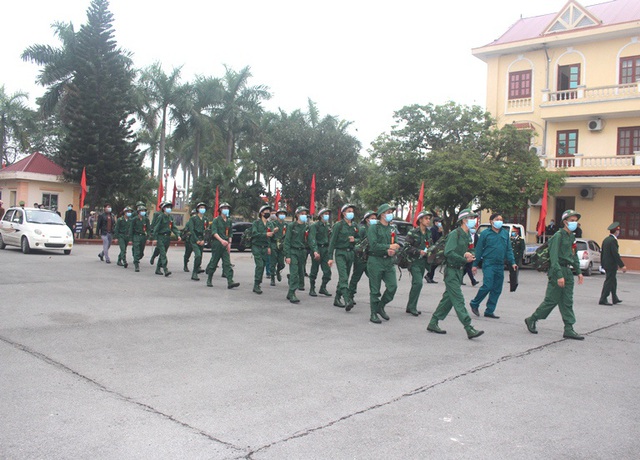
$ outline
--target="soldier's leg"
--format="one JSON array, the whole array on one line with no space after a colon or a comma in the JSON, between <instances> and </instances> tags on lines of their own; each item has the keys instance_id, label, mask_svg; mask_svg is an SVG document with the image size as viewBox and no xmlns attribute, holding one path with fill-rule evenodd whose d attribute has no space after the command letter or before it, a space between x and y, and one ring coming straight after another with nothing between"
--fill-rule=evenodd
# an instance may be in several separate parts
<instances>
[{"instance_id":1,"label":"soldier's leg","mask_svg":"<svg viewBox=\"0 0 640 460\"><path fill-rule=\"evenodd\" d=\"M406 311L413 314L418 314L417 307L418 299L420 295L424 282L423 278L425 270L425 265L419 261L415 261L411 266L409 270L411 275L411 287L408 302L406 307Z\"/></svg>"},{"instance_id":2,"label":"soldier's leg","mask_svg":"<svg viewBox=\"0 0 640 460\"><path fill-rule=\"evenodd\" d=\"M141 251L142 237L138 235L134 235L133 238L132 250L133 254L133 258L135 269L135 271L139 271L139 262L141 258Z\"/></svg>"},{"instance_id":3,"label":"soldier's leg","mask_svg":"<svg viewBox=\"0 0 640 460\"><path fill-rule=\"evenodd\" d=\"M301 260L298 266L299 270L299 281L298 290L305 290L305 280L307 261L309 255L307 250L303 250L301 253Z\"/></svg>"},{"instance_id":4,"label":"soldier's leg","mask_svg":"<svg viewBox=\"0 0 640 460\"><path fill-rule=\"evenodd\" d=\"M357 292L357 287L360 280L362 276L366 269L366 262L362 261L363 260L355 256L354 262L354 266L352 275L349 284L350 293L352 300Z\"/></svg>"},{"instance_id":5,"label":"soldier's leg","mask_svg":"<svg viewBox=\"0 0 640 460\"><path fill-rule=\"evenodd\" d=\"M222 251L226 251L226 249L222 247L222 245L216 242L217 243L212 243L211 252L211 258L206 268L206 274L208 275L207 280L207 286L212 288L212 278L218 265L218 263L221 257Z\"/></svg>"},{"instance_id":6,"label":"soldier's leg","mask_svg":"<svg viewBox=\"0 0 640 460\"><path fill-rule=\"evenodd\" d=\"M317 277L321 262L321 260L316 260L312 253L311 262L311 269L309 273L309 277L310 289L309 294L313 296L315 293L315 286Z\"/></svg>"},{"instance_id":7,"label":"soldier's leg","mask_svg":"<svg viewBox=\"0 0 640 460\"><path fill-rule=\"evenodd\" d=\"M123 263L126 259L126 248L127 242L125 238L121 237L118 238L118 243L120 251L118 257L117 261L117 265L123 265Z\"/></svg>"},{"instance_id":8,"label":"soldier's leg","mask_svg":"<svg viewBox=\"0 0 640 460\"><path fill-rule=\"evenodd\" d=\"M572 331L576 321L573 309L573 303L574 279L573 274L570 269L562 267L565 275L565 287L561 293L558 304L559 310L563 320L565 331Z\"/></svg>"},{"instance_id":9,"label":"soldier's leg","mask_svg":"<svg viewBox=\"0 0 640 460\"><path fill-rule=\"evenodd\" d=\"M327 295L326 287L332 276L331 269L328 264L329 256L328 248L321 248L321 267L323 274L322 278L321 293Z\"/></svg>"},{"instance_id":10,"label":"soldier's leg","mask_svg":"<svg viewBox=\"0 0 640 460\"><path fill-rule=\"evenodd\" d=\"M301 262L302 258L298 253L303 251L292 249L290 255L289 274L289 278L288 282L289 286L289 290L287 295L287 299L297 301L295 293L299 286L299 282L300 270L299 266Z\"/></svg>"},{"instance_id":11,"label":"soldier's leg","mask_svg":"<svg viewBox=\"0 0 640 460\"><path fill-rule=\"evenodd\" d=\"M192 280L199 280L198 274L201 266L202 258L202 247L194 243L187 243L192 249L194 256L194 263L192 275ZM185 264L185 268L187 268L186 263Z\"/></svg>"},{"instance_id":12,"label":"soldier's leg","mask_svg":"<svg viewBox=\"0 0 640 460\"><path fill-rule=\"evenodd\" d=\"M620 302L620 300L617 295L617 270L613 272L612 276L611 287L612 300L615 304Z\"/></svg>"},{"instance_id":13,"label":"soldier's leg","mask_svg":"<svg viewBox=\"0 0 640 460\"><path fill-rule=\"evenodd\" d=\"M229 252L225 246L221 252L222 265L223 269L223 273L227 280L228 286L235 284L233 280L234 275L234 271L230 260L230 256Z\"/></svg>"},{"instance_id":14,"label":"soldier's leg","mask_svg":"<svg viewBox=\"0 0 640 460\"><path fill-rule=\"evenodd\" d=\"M487 307L484 314L487 315L487 314L491 315L494 314L497 304L497 303L502 291L504 282L504 268L501 266L491 266L491 273L492 271L489 298L487 302Z\"/></svg>"},{"instance_id":15,"label":"soldier's leg","mask_svg":"<svg viewBox=\"0 0 640 460\"><path fill-rule=\"evenodd\" d=\"M557 306L562 294L562 288L559 287L555 278L549 278L548 281L547 287L543 301L531 316L531 318L534 322L538 320L546 319L553 309Z\"/></svg>"},{"instance_id":16,"label":"soldier's leg","mask_svg":"<svg viewBox=\"0 0 640 460\"><path fill-rule=\"evenodd\" d=\"M194 252L194 245L190 242L190 238L189 237L185 243L185 250L183 260L184 266L183 268L185 272L189 272L188 265L192 252Z\"/></svg>"},{"instance_id":17,"label":"soldier's leg","mask_svg":"<svg viewBox=\"0 0 640 460\"><path fill-rule=\"evenodd\" d=\"M370 321L377 323L381 322L378 316L378 305L381 293L380 292L382 277L382 265L376 258L370 257L368 261L367 268L369 276L370 302L371 316Z\"/></svg>"},{"instance_id":18,"label":"soldier's leg","mask_svg":"<svg viewBox=\"0 0 640 460\"><path fill-rule=\"evenodd\" d=\"M342 286L341 293L347 305L351 305L352 299L351 293L349 289L349 278L353 266L354 258L354 251L349 251L344 254L345 262L345 270L344 277L340 276L339 282ZM323 285L326 285L325 278L323 278ZM329 269L328 264L326 269ZM330 278L330 271L329 273L329 280Z\"/></svg>"},{"instance_id":19,"label":"soldier's leg","mask_svg":"<svg viewBox=\"0 0 640 460\"><path fill-rule=\"evenodd\" d=\"M601 293L599 301L601 303L606 303L609 295L613 292L613 280L615 280L615 276L616 272L612 270L606 270L605 279ZM614 293L614 299L617 297Z\"/></svg>"},{"instance_id":20,"label":"soldier's leg","mask_svg":"<svg viewBox=\"0 0 640 460\"><path fill-rule=\"evenodd\" d=\"M265 264L265 255L263 249L258 247L252 247L252 254L254 258L255 269L254 270L254 291L256 286L260 286L264 274Z\"/></svg>"},{"instance_id":21,"label":"soldier's leg","mask_svg":"<svg viewBox=\"0 0 640 460\"><path fill-rule=\"evenodd\" d=\"M437 326L438 322L445 319L453 306L451 296L454 286L459 290L463 274L463 270L445 267L444 273L445 291L438 305L431 318L430 325L434 325Z\"/></svg>"},{"instance_id":22,"label":"soldier's leg","mask_svg":"<svg viewBox=\"0 0 640 460\"><path fill-rule=\"evenodd\" d=\"M382 295L379 308L384 308L384 306L391 302L393 299L397 290L396 266L393 264L388 264L383 274L383 280L385 284L385 291Z\"/></svg>"},{"instance_id":23,"label":"soldier's leg","mask_svg":"<svg viewBox=\"0 0 640 460\"><path fill-rule=\"evenodd\" d=\"M159 255L160 254L160 250L158 246L159 242L160 241L156 239L156 246L155 246L150 260L150 264L153 265L155 260Z\"/></svg>"}]
</instances>

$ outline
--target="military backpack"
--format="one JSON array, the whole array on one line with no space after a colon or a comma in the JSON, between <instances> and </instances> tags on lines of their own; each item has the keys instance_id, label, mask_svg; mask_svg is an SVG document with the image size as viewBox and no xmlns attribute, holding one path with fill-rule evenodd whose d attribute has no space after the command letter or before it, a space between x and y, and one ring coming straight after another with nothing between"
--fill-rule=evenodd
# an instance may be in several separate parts
<instances>
[{"instance_id":1,"label":"military backpack","mask_svg":"<svg viewBox=\"0 0 640 460\"><path fill-rule=\"evenodd\" d=\"M365 237L359 240L356 244L354 250L356 257L366 262L368 260L368 256L369 244L368 237Z\"/></svg>"},{"instance_id":2,"label":"military backpack","mask_svg":"<svg viewBox=\"0 0 640 460\"><path fill-rule=\"evenodd\" d=\"M246 248L251 248L252 244L252 227L248 227L243 233L240 242L240 246Z\"/></svg>"},{"instance_id":3,"label":"military backpack","mask_svg":"<svg viewBox=\"0 0 640 460\"><path fill-rule=\"evenodd\" d=\"M549 242L550 241L546 241L545 243L538 247L533 255L532 254L531 261L532 265L540 272L547 272L550 267Z\"/></svg>"},{"instance_id":4,"label":"military backpack","mask_svg":"<svg viewBox=\"0 0 640 460\"><path fill-rule=\"evenodd\" d=\"M444 251L448 234L439 238L437 242L429 248L429 250L427 258L427 262L432 265L442 265L445 261Z\"/></svg>"}]
</instances>

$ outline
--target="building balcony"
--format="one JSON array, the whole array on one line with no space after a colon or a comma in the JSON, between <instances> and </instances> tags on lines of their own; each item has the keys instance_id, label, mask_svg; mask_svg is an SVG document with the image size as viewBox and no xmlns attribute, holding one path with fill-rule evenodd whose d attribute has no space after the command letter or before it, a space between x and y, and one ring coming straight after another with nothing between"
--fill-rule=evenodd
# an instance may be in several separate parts
<instances>
[{"instance_id":1,"label":"building balcony","mask_svg":"<svg viewBox=\"0 0 640 460\"><path fill-rule=\"evenodd\" d=\"M640 171L640 150L632 155L591 156L585 156L580 154L551 158L541 158L541 163L544 168L551 170L556 170L563 169L589 171L601 171L605 174L607 170L619 170Z\"/></svg>"},{"instance_id":2,"label":"building balcony","mask_svg":"<svg viewBox=\"0 0 640 460\"><path fill-rule=\"evenodd\" d=\"M635 83L592 87L580 86L574 89L558 91L543 90L540 106L542 119L552 121L565 121L589 118L593 116L605 116L609 117L626 116L640 116L640 81Z\"/></svg>"}]
</instances>

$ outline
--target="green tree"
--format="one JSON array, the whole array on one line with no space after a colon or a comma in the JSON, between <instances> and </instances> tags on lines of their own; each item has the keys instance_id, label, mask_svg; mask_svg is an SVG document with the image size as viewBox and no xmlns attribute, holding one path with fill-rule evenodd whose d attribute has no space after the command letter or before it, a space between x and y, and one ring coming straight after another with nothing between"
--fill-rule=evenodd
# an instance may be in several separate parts
<instances>
[{"instance_id":1,"label":"green tree","mask_svg":"<svg viewBox=\"0 0 640 460\"><path fill-rule=\"evenodd\" d=\"M28 95L23 92L16 92L12 94L7 94L3 84L0 88L0 161L10 164L14 162L20 154L28 150L30 144L29 135L29 130L33 128L35 116L31 110L25 105Z\"/></svg>"}]
</instances>

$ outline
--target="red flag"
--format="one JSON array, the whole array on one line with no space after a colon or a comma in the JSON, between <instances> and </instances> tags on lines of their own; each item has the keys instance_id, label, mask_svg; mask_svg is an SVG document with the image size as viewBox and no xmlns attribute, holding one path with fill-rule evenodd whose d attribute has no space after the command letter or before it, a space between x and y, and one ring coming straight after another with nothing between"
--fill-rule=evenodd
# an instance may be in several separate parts
<instances>
[{"instance_id":1,"label":"red flag","mask_svg":"<svg viewBox=\"0 0 640 460\"><path fill-rule=\"evenodd\" d=\"M87 190L86 167L84 167L82 172L81 181L80 185L81 185L80 209L80 213L82 209L83 209L87 191Z\"/></svg>"},{"instance_id":2,"label":"red flag","mask_svg":"<svg viewBox=\"0 0 640 460\"><path fill-rule=\"evenodd\" d=\"M218 206L219 208L219 186L216 186L215 205L214 211L213 212L213 216L214 218L218 217L219 213Z\"/></svg>"},{"instance_id":3,"label":"red flag","mask_svg":"<svg viewBox=\"0 0 640 460\"><path fill-rule=\"evenodd\" d=\"M416 206L415 211L414 224L413 222L414 227L418 225L417 222L417 217L420 212L422 212L424 205L424 182L423 180L421 187L418 202Z\"/></svg>"},{"instance_id":4,"label":"red flag","mask_svg":"<svg viewBox=\"0 0 640 460\"><path fill-rule=\"evenodd\" d=\"M412 222L412 203L409 203L409 209L408 214L406 218L406 222Z\"/></svg>"},{"instance_id":5,"label":"red flag","mask_svg":"<svg viewBox=\"0 0 640 460\"><path fill-rule=\"evenodd\" d=\"M546 219L548 203L548 180L545 180L545 182L543 194L541 207L540 216L537 226L537 232L538 236L544 235L546 226Z\"/></svg>"},{"instance_id":6,"label":"red flag","mask_svg":"<svg viewBox=\"0 0 640 460\"><path fill-rule=\"evenodd\" d=\"M277 211L279 207L279 203L281 199L280 190L278 189L277 188L276 192L274 208L276 208L273 210L277 212Z\"/></svg>"},{"instance_id":7,"label":"red flag","mask_svg":"<svg viewBox=\"0 0 640 460\"><path fill-rule=\"evenodd\" d=\"M164 193L163 181L162 178L160 178L159 183L157 195L157 209L160 211Z\"/></svg>"},{"instance_id":8,"label":"red flag","mask_svg":"<svg viewBox=\"0 0 640 460\"><path fill-rule=\"evenodd\" d=\"M311 190L311 194L309 210L309 213L312 217L315 213L315 201L316 183L315 172L312 177Z\"/></svg>"},{"instance_id":9,"label":"red flag","mask_svg":"<svg viewBox=\"0 0 640 460\"><path fill-rule=\"evenodd\" d=\"M177 189L177 185L175 179L174 181L172 199L172 205L174 208L176 203Z\"/></svg>"}]
</instances>

